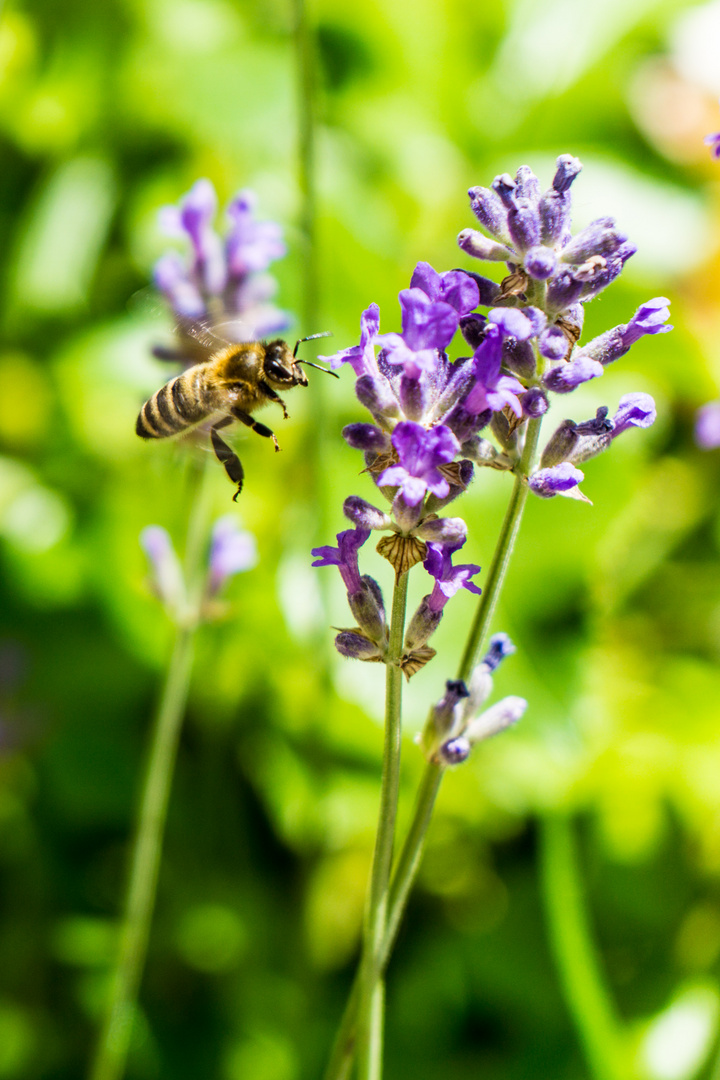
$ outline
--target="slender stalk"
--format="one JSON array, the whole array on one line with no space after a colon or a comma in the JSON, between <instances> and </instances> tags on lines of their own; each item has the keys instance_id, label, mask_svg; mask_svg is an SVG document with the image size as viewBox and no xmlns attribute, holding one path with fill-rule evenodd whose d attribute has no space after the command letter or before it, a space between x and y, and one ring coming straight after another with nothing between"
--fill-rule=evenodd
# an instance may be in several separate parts
<instances>
[{"instance_id":1,"label":"slender stalk","mask_svg":"<svg viewBox=\"0 0 720 1080\"><path fill-rule=\"evenodd\" d=\"M179 736L187 700L192 668L199 596L202 585L201 565L206 531L207 471L203 463L195 475L195 493L187 535L185 566L190 608L186 622L177 629L170 661L153 728L142 791L117 957L112 977L107 1010L90 1076L91 1080L119 1080L124 1073L131 1037L137 997L145 961L158 878L166 816Z\"/></svg>"},{"instance_id":2,"label":"slender stalk","mask_svg":"<svg viewBox=\"0 0 720 1080\"><path fill-rule=\"evenodd\" d=\"M569 1010L581 1041L589 1067L595 1080L630 1080L632 1067L623 1050L621 1027L604 980L595 949L584 899L575 838L570 819L561 815L552 815L541 820L541 883L551 946Z\"/></svg>"},{"instance_id":3,"label":"slender stalk","mask_svg":"<svg viewBox=\"0 0 720 1080\"><path fill-rule=\"evenodd\" d=\"M386 668L386 695L383 767L379 816L366 913L363 948L360 966L360 977L357 1050L359 1080L379 1080L382 1070L383 1000L384 992L381 975L381 956L386 932L388 892L392 862L399 787L401 735L402 672L399 666L403 645L408 577L407 572L395 579Z\"/></svg>"},{"instance_id":4,"label":"slender stalk","mask_svg":"<svg viewBox=\"0 0 720 1080\"><path fill-rule=\"evenodd\" d=\"M488 630L494 614L513 552L515 542L520 526L529 490L524 478L533 470L542 418L528 421L525 446L515 479L513 490L483 591L467 641L458 672L458 678L466 680L480 659Z\"/></svg>"},{"instance_id":5,"label":"slender stalk","mask_svg":"<svg viewBox=\"0 0 720 1080\"><path fill-rule=\"evenodd\" d=\"M458 672L458 678L467 679L480 658L503 585L524 511L528 489L523 479L532 471L537 453L541 419L529 421L525 445L508 507L492 560L486 583L468 638ZM396 939L410 892L416 876L436 798L445 769L431 762L427 765L418 793L413 819L397 862L390 889L385 936L380 954L377 978L382 976ZM360 987L358 975L353 985L336 1037L331 1057L324 1080L347 1080L356 1048Z\"/></svg>"},{"instance_id":6,"label":"slender stalk","mask_svg":"<svg viewBox=\"0 0 720 1080\"><path fill-rule=\"evenodd\" d=\"M319 297L319 272L317 252L316 221L315 147L316 137L316 88L315 75L317 68L315 44L307 0L294 0L294 43L296 58L298 145L298 177L301 197L300 222L303 274L302 316L306 334L319 330L317 324Z\"/></svg>"}]
</instances>

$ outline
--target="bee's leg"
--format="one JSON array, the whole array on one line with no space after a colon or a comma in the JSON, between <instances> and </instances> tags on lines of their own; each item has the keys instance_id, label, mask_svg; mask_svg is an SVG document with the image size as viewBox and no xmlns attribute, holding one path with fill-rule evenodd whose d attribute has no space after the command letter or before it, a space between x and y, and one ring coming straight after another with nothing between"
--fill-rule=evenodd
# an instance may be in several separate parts
<instances>
[{"instance_id":1,"label":"bee's leg","mask_svg":"<svg viewBox=\"0 0 720 1080\"><path fill-rule=\"evenodd\" d=\"M212 445L215 455L223 466L230 480L238 486L233 498L234 502L242 490L244 477L244 470L238 457L219 435L217 431L232 422L232 417L225 417L212 427L210 431Z\"/></svg>"},{"instance_id":2,"label":"bee's leg","mask_svg":"<svg viewBox=\"0 0 720 1080\"><path fill-rule=\"evenodd\" d=\"M258 434L264 437L272 438L276 452L280 449L274 432L267 426L254 420L251 415L237 408L233 407L231 411L233 417L249 427Z\"/></svg>"},{"instance_id":3,"label":"bee's leg","mask_svg":"<svg viewBox=\"0 0 720 1080\"><path fill-rule=\"evenodd\" d=\"M288 419L289 417L285 403L281 397L264 381L260 381L259 385L265 395L271 400L279 404L283 411L283 415L284 419Z\"/></svg>"}]
</instances>

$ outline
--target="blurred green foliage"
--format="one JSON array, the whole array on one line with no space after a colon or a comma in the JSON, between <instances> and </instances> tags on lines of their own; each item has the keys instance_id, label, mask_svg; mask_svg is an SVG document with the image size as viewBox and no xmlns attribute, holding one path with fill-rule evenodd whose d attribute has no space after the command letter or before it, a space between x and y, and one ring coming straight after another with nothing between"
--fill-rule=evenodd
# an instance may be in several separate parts
<instances>
[{"instance_id":1,"label":"blurred green foliage","mask_svg":"<svg viewBox=\"0 0 720 1080\"><path fill-rule=\"evenodd\" d=\"M495 628L509 631L519 648L497 679L500 692L525 695L531 704L520 727L491 743L445 780L418 887L389 977L387 1076L578 1079L588 1074L552 962L537 881L537 821L559 811L576 818L592 923L607 980L638 1049L638 1075L667 1080L708 1076L720 1001L720 514L720 456L698 452L691 439L694 409L719 391L720 174L701 142L718 124L714 88L688 74L686 30L695 9L680 0L471 4L318 0L320 324L297 331L333 330L337 349L356 341L360 310L377 300L385 332L398 327L397 295L420 258L443 270L470 263L455 247L455 233L471 224L465 191L527 161L549 183L556 154L576 153L586 166L574 189L577 223L612 212L641 247L622 279L587 310L586 337L625 320L646 297L672 297L675 333L641 343L602 378L561 403L576 420L636 389L655 395L660 419L648 434L632 433L586 469L591 508L560 499L530 505ZM258 191L261 215L283 223L291 252L278 269L283 307L302 309L292 10L279 0L113 0L12 3L0 21L0 245L2 272L0 371L0 1080L73 1080L84 1072L104 998L146 736L169 646L170 628L147 587L138 534L149 522L167 526L181 547L187 513L188 447L141 444L133 432L137 407L168 375L148 352L172 327L128 299L144 286L165 243L154 222L159 205L177 200L198 176L210 176L224 200L242 186ZM376 814L383 673L334 656L329 625L347 622L344 591L329 571L310 571L309 549L340 531L342 498L372 491L339 429L361 415L346 371L343 381L296 393L277 459L262 440L240 434L247 481L237 513L259 539L260 566L233 582L227 619L203 631L173 793L153 936L129 1076L133 1078L295 1080L319 1075L353 968ZM422 765L411 738L454 669L474 601L458 596L437 635L438 657L408 686L403 819ZM487 566L510 488L506 476L480 476L460 508L470 525L467 559ZM328 450L319 477L308 466L318 401ZM231 488L217 467L213 498L216 515L230 511ZM389 584L379 559L366 568Z\"/></svg>"}]
</instances>

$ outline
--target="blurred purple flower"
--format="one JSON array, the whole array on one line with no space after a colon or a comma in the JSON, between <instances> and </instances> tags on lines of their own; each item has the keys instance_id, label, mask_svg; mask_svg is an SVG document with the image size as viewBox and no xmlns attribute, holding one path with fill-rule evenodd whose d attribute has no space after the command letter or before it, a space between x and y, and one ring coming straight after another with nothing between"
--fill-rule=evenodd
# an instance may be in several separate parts
<instances>
[{"instance_id":1,"label":"blurred purple flower","mask_svg":"<svg viewBox=\"0 0 720 1080\"><path fill-rule=\"evenodd\" d=\"M712 401L702 406L696 414L695 435L696 442L701 449L706 450L717 448L720 444L720 401Z\"/></svg>"},{"instance_id":2,"label":"blurred purple flower","mask_svg":"<svg viewBox=\"0 0 720 1080\"><path fill-rule=\"evenodd\" d=\"M218 520L212 530L209 565L208 591L210 595L216 594L233 575L253 568L257 562L257 551L254 535L239 528L237 520L232 514Z\"/></svg>"},{"instance_id":3,"label":"blurred purple flower","mask_svg":"<svg viewBox=\"0 0 720 1080\"><path fill-rule=\"evenodd\" d=\"M272 262L286 255L286 247L283 240L281 227L276 222L258 222L255 218L256 195L248 190L243 190L231 200L226 212L231 224L225 240L228 270L233 277L242 277L248 274L265 271Z\"/></svg>"},{"instance_id":4,"label":"blurred purple flower","mask_svg":"<svg viewBox=\"0 0 720 1080\"><path fill-rule=\"evenodd\" d=\"M720 132L705 135L704 144L710 147L712 156L717 159L720 159Z\"/></svg>"},{"instance_id":5,"label":"blurred purple flower","mask_svg":"<svg viewBox=\"0 0 720 1080\"><path fill-rule=\"evenodd\" d=\"M185 603L186 593L182 569L170 536L166 529L157 525L149 525L140 532L140 544L146 555L150 566L150 581L157 596L172 615L179 615Z\"/></svg>"},{"instance_id":6,"label":"blurred purple flower","mask_svg":"<svg viewBox=\"0 0 720 1080\"><path fill-rule=\"evenodd\" d=\"M271 261L285 254L280 227L273 222L257 222L253 216L254 198L250 192L241 192L231 203L227 213L231 223L224 244L212 225L217 213L217 196L210 180L200 179L176 206L165 206L159 213L160 226L167 234L190 242L191 258L187 261L173 251L159 258L154 269L154 281L178 319L180 335L192 329L186 324L205 319L215 324L226 323L223 333L229 339L238 341L255 339L269 333L278 333L289 325L289 317L269 302L275 291L274 279L265 272ZM189 356L191 362L197 362L197 356Z\"/></svg>"}]
</instances>

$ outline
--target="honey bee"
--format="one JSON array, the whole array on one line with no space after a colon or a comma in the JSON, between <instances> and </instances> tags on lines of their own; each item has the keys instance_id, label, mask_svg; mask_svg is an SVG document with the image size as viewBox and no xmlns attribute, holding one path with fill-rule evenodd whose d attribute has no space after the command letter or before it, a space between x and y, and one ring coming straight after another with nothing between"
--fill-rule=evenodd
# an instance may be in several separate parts
<instances>
[{"instance_id":1,"label":"honey bee","mask_svg":"<svg viewBox=\"0 0 720 1080\"><path fill-rule=\"evenodd\" d=\"M236 420L249 427L259 435L272 439L276 450L281 449L271 428L255 420L252 414L267 403L274 402L281 406L285 420L290 416L278 391L308 385L307 377L299 365L304 364L337 376L335 372L316 364L296 358L299 345L303 342L330 335L326 332L299 339L292 351L283 339L228 343L206 327L198 327L189 332L207 356L170 380L145 402L137 418L136 434L143 439L159 439L172 437L221 414L209 428L213 451L237 489L233 497L235 502L243 487L244 471L238 456L218 433Z\"/></svg>"}]
</instances>

